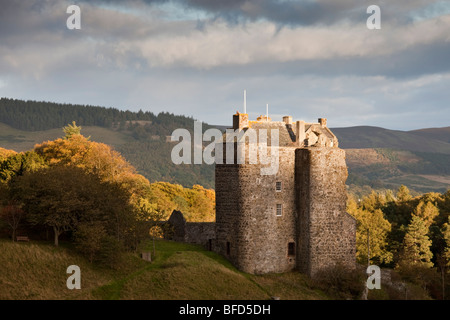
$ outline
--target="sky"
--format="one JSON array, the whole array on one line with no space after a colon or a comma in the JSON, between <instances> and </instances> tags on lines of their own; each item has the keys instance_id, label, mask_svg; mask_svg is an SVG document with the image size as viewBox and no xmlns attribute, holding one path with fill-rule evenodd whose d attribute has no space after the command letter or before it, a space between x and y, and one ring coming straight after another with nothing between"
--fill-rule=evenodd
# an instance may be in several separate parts
<instances>
[{"instance_id":1,"label":"sky","mask_svg":"<svg viewBox=\"0 0 450 320\"><path fill-rule=\"evenodd\" d=\"M246 89L247 111L251 120L264 113L268 104L270 117L278 122L287 114L298 120L316 122L318 118L327 118L329 127L343 127L367 125L399 130L450 126L450 1L414 0L231 0L227 1L195 0L68 1L64 0L0 0L0 97L19 99L101 106L136 111L166 112L189 116L209 124L232 125L232 115L237 111L243 112L243 93ZM373 13L366 10L371 4L380 7L380 29L369 29L366 23ZM71 4L80 7L80 29L68 29L67 24L73 13L66 10Z\"/></svg>"}]
</instances>

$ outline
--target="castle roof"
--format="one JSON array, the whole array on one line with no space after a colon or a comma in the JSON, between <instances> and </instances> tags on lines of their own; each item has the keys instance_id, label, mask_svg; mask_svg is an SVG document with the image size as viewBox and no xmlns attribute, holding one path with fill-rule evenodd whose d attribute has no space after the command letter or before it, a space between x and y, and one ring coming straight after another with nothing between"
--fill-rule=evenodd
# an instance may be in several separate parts
<instances>
[{"instance_id":1,"label":"castle roof","mask_svg":"<svg viewBox=\"0 0 450 320\"><path fill-rule=\"evenodd\" d=\"M303 121L292 121L292 117L288 116L283 117L283 121L273 121L265 116L261 116L256 120L248 120L248 114L244 114L237 112L233 117L233 129L237 131L237 129L246 131L250 129L255 130L259 137L259 130L266 130L267 134L267 144L272 146L271 137L271 130L278 129L278 146L283 147L295 147L316 146L337 147L338 141L336 137L327 126L327 120L320 117L318 123L306 123Z\"/></svg>"}]
</instances>

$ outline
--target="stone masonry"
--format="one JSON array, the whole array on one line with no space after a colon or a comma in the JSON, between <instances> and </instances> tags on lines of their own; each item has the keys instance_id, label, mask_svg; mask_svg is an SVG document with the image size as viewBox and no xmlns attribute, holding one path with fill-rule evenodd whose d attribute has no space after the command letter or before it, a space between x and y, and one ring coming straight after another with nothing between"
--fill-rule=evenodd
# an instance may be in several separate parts
<instances>
[{"instance_id":1,"label":"stone masonry","mask_svg":"<svg viewBox=\"0 0 450 320\"><path fill-rule=\"evenodd\" d=\"M272 145L270 139L266 143L269 154L276 147L280 158L278 170L274 175L261 175L261 167L268 166L263 164L250 164L247 157L244 164L216 164L216 227L215 250L226 257L239 269L246 272L256 274L275 272L284 272L295 269L312 276L320 270L339 264L351 268L355 267L355 248L356 220L346 212L346 188L347 170L344 150L338 148L338 140L328 128L326 119L320 118L318 123L293 122L290 116L284 117L282 122L276 122L261 116L257 121L248 121L248 115L237 113L233 116L233 130L271 130L278 129L279 135L278 145ZM249 149L250 142L244 141Z\"/></svg>"},{"instance_id":2,"label":"stone masonry","mask_svg":"<svg viewBox=\"0 0 450 320\"><path fill-rule=\"evenodd\" d=\"M249 152L253 142L244 138L245 162L237 163L237 137L233 150L235 163L226 163L226 147L224 142L217 144L216 148L223 148L224 164L216 163L215 176L216 202L216 223L187 223L178 211L171 216L172 224L177 226L174 240L201 244L219 253L228 259L239 269L245 272L255 274L287 272L296 269L312 277L319 271L339 264L351 268L355 268L355 254L356 220L346 212L346 189L347 169L344 150L338 148L338 140L327 126L327 120L321 117L317 123L293 122L290 116L284 117L281 123L262 116L255 121L250 121L247 114L236 113L233 117L233 129L238 132L247 133L250 128L257 132L264 128L268 133L269 139L265 141L257 141L257 145L265 147L267 154L277 151L279 160L278 169L274 174L262 175L260 169L270 165L262 163L259 153L257 164L249 162ZM276 129L278 133L278 144L272 143L270 132Z\"/></svg>"}]
</instances>

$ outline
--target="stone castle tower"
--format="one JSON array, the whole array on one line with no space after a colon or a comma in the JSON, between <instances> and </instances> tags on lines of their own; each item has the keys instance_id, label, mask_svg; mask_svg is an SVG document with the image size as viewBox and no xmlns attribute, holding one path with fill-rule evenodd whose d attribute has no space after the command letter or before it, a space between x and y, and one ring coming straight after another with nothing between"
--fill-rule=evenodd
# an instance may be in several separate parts
<instances>
[{"instance_id":1,"label":"stone castle tower","mask_svg":"<svg viewBox=\"0 0 450 320\"><path fill-rule=\"evenodd\" d=\"M276 122L265 116L261 116L255 121L249 121L248 114L236 113L233 117L233 130L246 133L250 128L259 133L264 128L268 132L278 128L278 144L273 144L270 138L265 141L257 141L258 145L264 144L268 154L277 150L279 158L278 169L274 174L262 175L260 170L268 165L261 162L251 164L247 152L244 162L216 164L215 174L216 202L215 250L226 257L239 269L245 272L256 274L275 272L284 272L295 269L312 276L319 270L339 264L353 268L355 264L355 244L356 222L346 211L346 188L347 170L344 151L338 148L338 140L328 127L326 119L320 118L318 123L293 122L290 116L284 117L282 122ZM236 161L237 144L235 140L233 152ZM249 151L251 141L243 144ZM226 157L226 148L223 142L223 156Z\"/></svg>"}]
</instances>

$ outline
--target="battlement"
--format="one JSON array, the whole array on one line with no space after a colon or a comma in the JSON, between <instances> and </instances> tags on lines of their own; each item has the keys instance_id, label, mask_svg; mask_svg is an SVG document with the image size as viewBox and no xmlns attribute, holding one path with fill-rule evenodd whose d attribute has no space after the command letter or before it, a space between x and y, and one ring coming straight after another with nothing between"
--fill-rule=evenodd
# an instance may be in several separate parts
<instances>
[{"instance_id":1,"label":"battlement","mask_svg":"<svg viewBox=\"0 0 450 320\"><path fill-rule=\"evenodd\" d=\"M240 130L252 129L256 130L263 129L269 130L274 128L279 130L280 139L279 137L280 146L287 146L299 148L304 147L338 147L338 139L327 126L327 118L319 118L317 123L308 123L302 120L293 121L291 116L284 116L282 121L273 121L270 117L261 115L255 120L249 120L248 114L236 112L233 116L233 130Z\"/></svg>"}]
</instances>

